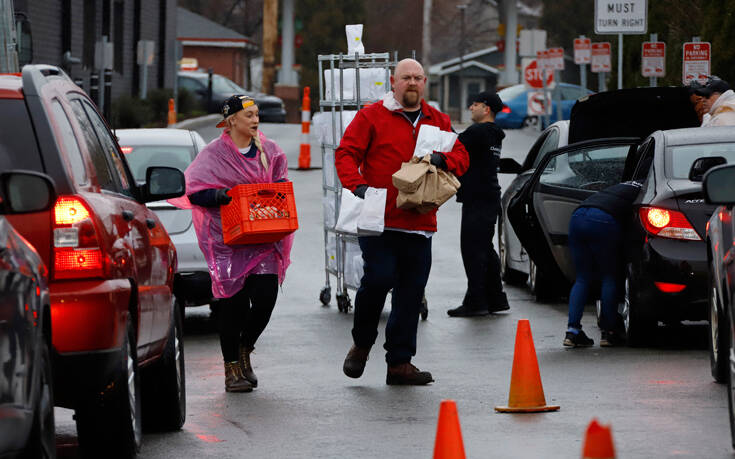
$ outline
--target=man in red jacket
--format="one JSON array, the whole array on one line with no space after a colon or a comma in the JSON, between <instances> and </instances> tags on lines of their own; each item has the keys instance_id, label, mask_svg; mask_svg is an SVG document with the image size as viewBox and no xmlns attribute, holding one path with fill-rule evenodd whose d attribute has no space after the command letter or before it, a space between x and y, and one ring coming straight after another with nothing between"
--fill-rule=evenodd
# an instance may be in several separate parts
<instances>
[{"instance_id":1,"label":"man in red jacket","mask_svg":"<svg viewBox=\"0 0 735 459\"><path fill-rule=\"evenodd\" d=\"M384 233L380 236L358 237L364 261L364 274L355 298L354 323L352 333L354 343L344 362L343 371L348 377L359 378L363 373L369 352L378 335L377 327L387 294L392 288L392 308L386 328L387 385L422 385L433 382L432 375L413 366L410 359L416 354L416 335L420 308L431 265L431 237L436 230L436 210L425 214L396 208L397 189L393 186L391 176L412 157L420 126L427 123L446 131L452 130L449 117L428 105L423 99L426 78L421 64L413 59L406 59L399 62L390 80L393 90L380 101L360 110L347 128L336 153L336 168L342 185L362 199L368 187L387 189ZM456 141L451 153L431 153L431 163L461 176L469 166L469 155L460 142Z\"/></svg>"}]
</instances>

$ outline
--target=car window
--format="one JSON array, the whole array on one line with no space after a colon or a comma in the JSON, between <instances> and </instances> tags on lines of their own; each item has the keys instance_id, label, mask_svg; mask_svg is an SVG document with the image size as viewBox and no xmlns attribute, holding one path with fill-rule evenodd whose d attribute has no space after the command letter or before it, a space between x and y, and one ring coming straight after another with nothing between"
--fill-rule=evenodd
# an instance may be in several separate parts
<instances>
[{"instance_id":1,"label":"car window","mask_svg":"<svg viewBox=\"0 0 735 459\"><path fill-rule=\"evenodd\" d=\"M104 151L98 140L91 122L85 112L81 101L77 99L72 99L71 107L83 133L86 146L93 164L99 185L103 189L116 192L120 191L114 179L110 164L109 164Z\"/></svg>"},{"instance_id":2,"label":"car window","mask_svg":"<svg viewBox=\"0 0 735 459\"><path fill-rule=\"evenodd\" d=\"M31 122L24 101L19 99L0 99L0 170L21 169L44 171Z\"/></svg>"},{"instance_id":3,"label":"car window","mask_svg":"<svg viewBox=\"0 0 735 459\"><path fill-rule=\"evenodd\" d=\"M83 101L84 107L94 127L95 132L106 155L111 161L116 172L118 172L113 176L118 180L122 193L132 196L130 184L123 160L120 155L118 148L101 116L96 111L87 101Z\"/></svg>"},{"instance_id":4,"label":"car window","mask_svg":"<svg viewBox=\"0 0 735 459\"><path fill-rule=\"evenodd\" d=\"M178 169L183 173L194 158L196 153L193 147L181 146L153 145L128 145L124 147L125 155L128 164L137 182L145 181L146 177L146 171L148 167L159 166L174 167Z\"/></svg>"},{"instance_id":5,"label":"car window","mask_svg":"<svg viewBox=\"0 0 735 459\"><path fill-rule=\"evenodd\" d=\"M54 120L60 131L60 139L57 139L57 143L63 144L66 156L71 166L73 178L76 184L81 185L88 183L88 178L83 157L71 124L59 100L53 99L51 105Z\"/></svg>"},{"instance_id":6,"label":"car window","mask_svg":"<svg viewBox=\"0 0 735 459\"><path fill-rule=\"evenodd\" d=\"M192 78L184 77L178 77L178 83L179 87L187 90L193 93L199 90L204 88L203 84Z\"/></svg>"},{"instance_id":7,"label":"car window","mask_svg":"<svg viewBox=\"0 0 735 459\"><path fill-rule=\"evenodd\" d=\"M506 102L514 99L525 93L526 89L524 85L514 85L501 90L496 93L500 97L501 101Z\"/></svg>"},{"instance_id":8,"label":"car window","mask_svg":"<svg viewBox=\"0 0 735 459\"><path fill-rule=\"evenodd\" d=\"M539 181L544 184L569 188L598 191L616 183L620 182L626 158L630 149L629 145L609 145L605 146L596 146L584 147L557 155L545 168Z\"/></svg>"},{"instance_id":9,"label":"car window","mask_svg":"<svg viewBox=\"0 0 735 459\"><path fill-rule=\"evenodd\" d=\"M643 183L647 178L653 162L655 150L655 141L651 139L640 147L641 152L637 156L640 158L633 174L632 180Z\"/></svg>"},{"instance_id":10,"label":"car window","mask_svg":"<svg viewBox=\"0 0 735 459\"><path fill-rule=\"evenodd\" d=\"M548 153L557 149L559 142L559 137L560 135L558 129L551 129L549 133L544 142L540 148L536 158L533 165L533 168L536 168L541 161Z\"/></svg>"},{"instance_id":11,"label":"car window","mask_svg":"<svg viewBox=\"0 0 735 459\"><path fill-rule=\"evenodd\" d=\"M673 178L688 178L691 167L695 160L702 157L724 157L728 164L735 164L735 143L718 143L714 144L704 144L675 146L667 148L665 163L666 176Z\"/></svg>"}]
</instances>

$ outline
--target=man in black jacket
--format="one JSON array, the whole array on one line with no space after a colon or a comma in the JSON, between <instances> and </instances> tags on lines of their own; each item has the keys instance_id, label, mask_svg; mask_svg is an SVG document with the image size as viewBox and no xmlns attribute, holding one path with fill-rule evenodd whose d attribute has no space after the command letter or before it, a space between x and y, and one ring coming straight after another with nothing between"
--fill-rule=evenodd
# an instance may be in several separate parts
<instances>
[{"instance_id":1,"label":"man in black jacket","mask_svg":"<svg viewBox=\"0 0 735 459\"><path fill-rule=\"evenodd\" d=\"M458 136L470 155L470 165L468 171L459 178L461 186L457 194L457 200L462 203L461 240L461 252L468 282L465 296L460 307L448 310L448 314L453 317L480 316L509 309L507 298L503 289L500 273L500 260L493 246L494 228L500 207L501 190L498 181L497 174L502 143L505 134L494 122L495 116L503 107L502 100L493 92L481 92L475 97L473 102L469 107L474 123Z\"/></svg>"}]
</instances>

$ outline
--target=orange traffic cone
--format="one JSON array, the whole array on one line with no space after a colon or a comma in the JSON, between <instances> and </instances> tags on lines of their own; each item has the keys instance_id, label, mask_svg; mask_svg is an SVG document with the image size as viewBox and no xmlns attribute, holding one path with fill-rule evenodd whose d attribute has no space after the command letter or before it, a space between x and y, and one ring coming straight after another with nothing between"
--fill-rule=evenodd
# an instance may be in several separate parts
<instances>
[{"instance_id":1,"label":"orange traffic cone","mask_svg":"<svg viewBox=\"0 0 735 459\"><path fill-rule=\"evenodd\" d=\"M433 459L465 459L465 454L459 420L456 405L454 400L442 400L440 407L435 445Z\"/></svg>"},{"instance_id":2,"label":"orange traffic cone","mask_svg":"<svg viewBox=\"0 0 735 459\"><path fill-rule=\"evenodd\" d=\"M588 426L585 435L582 454L582 459L615 459L615 454L610 425L602 425L598 423L596 419L593 419Z\"/></svg>"},{"instance_id":3,"label":"orange traffic cone","mask_svg":"<svg viewBox=\"0 0 735 459\"><path fill-rule=\"evenodd\" d=\"M176 112L174 106L174 99L170 98L168 102L168 126L170 126L176 123Z\"/></svg>"},{"instance_id":4,"label":"orange traffic cone","mask_svg":"<svg viewBox=\"0 0 735 459\"><path fill-rule=\"evenodd\" d=\"M310 87L306 86L303 90L302 109L302 131L300 149L298 161L298 169L310 169L310 138L309 134L310 130Z\"/></svg>"},{"instance_id":5,"label":"orange traffic cone","mask_svg":"<svg viewBox=\"0 0 735 459\"><path fill-rule=\"evenodd\" d=\"M542 412L559 410L560 407L556 405L550 406L546 404L536 354L530 327L529 319L520 319L518 323L511 380L508 406L502 407L496 405L495 410L499 412Z\"/></svg>"}]
</instances>

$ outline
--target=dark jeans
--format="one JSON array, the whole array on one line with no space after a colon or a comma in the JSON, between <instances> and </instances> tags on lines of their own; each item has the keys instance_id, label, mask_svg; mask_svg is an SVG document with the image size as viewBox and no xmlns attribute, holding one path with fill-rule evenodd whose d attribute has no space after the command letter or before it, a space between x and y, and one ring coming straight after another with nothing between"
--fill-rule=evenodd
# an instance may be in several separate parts
<instances>
[{"instance_id":1,"label":"dark jeans","mask_svg":"<svg viewBox=\"0 0 735 459\"><path fill-rule=\"evenodd\" d=\"M576 271L576 278L570 294L568 327L579 330L585 304L592 288L597 282L601 282L601 300L602 304L601 329L611 331L615 327L618 295L621 278L620 263L623 252L621 227L613 217L600 209L583 207L576 210L572 216L569 229L569 244Z\"/></svg>"},{"instance_id":2,"label":"dark jeans","mask_svg":"<svg viewBox=\"0 0 735 459\"><path fill-rule=\"evenodd\" d=\"M418 234L403 233L389 230L379 236L363 237L358 238L364 262L364 274L355 298L354 324L352 334L356 346L369 349L375 342L378 334L377 328L388 292L392 289L392 307L386 327L386 341L384 346L388 365L394 365L410 362L416 351L416 335L420 309L431 266L431 239Z\"/></svg>"},{"instance_id":3,"label":"dark jeans","mask_svg":"<svg viewBox=\"0 0 735 459\"><path fill-rule=\"evenodd\" d=\"M239 348L241 344L247 348L253 348L255 343L269 322L278 295L278 278L276 274L258 274L248 276L242 289L232 297L218 300L218 324L222 354L225 362L237 361L239 357Z\"/></svg>"},{"instance_id":4,"label":"dark jeans","mask_svg":"<svg viewBox=\"0 0 735 459\"><path fill-rule=\"evenodd\" d=\"M500 275L500 259L493 245L493 240L500 203L500 194L498 193L497 199L463 202L460 238L462 258L467 279L467 289L462 305L475 309L487 309L497 305L507 303Z\"/></svg>"}]
</instances>

